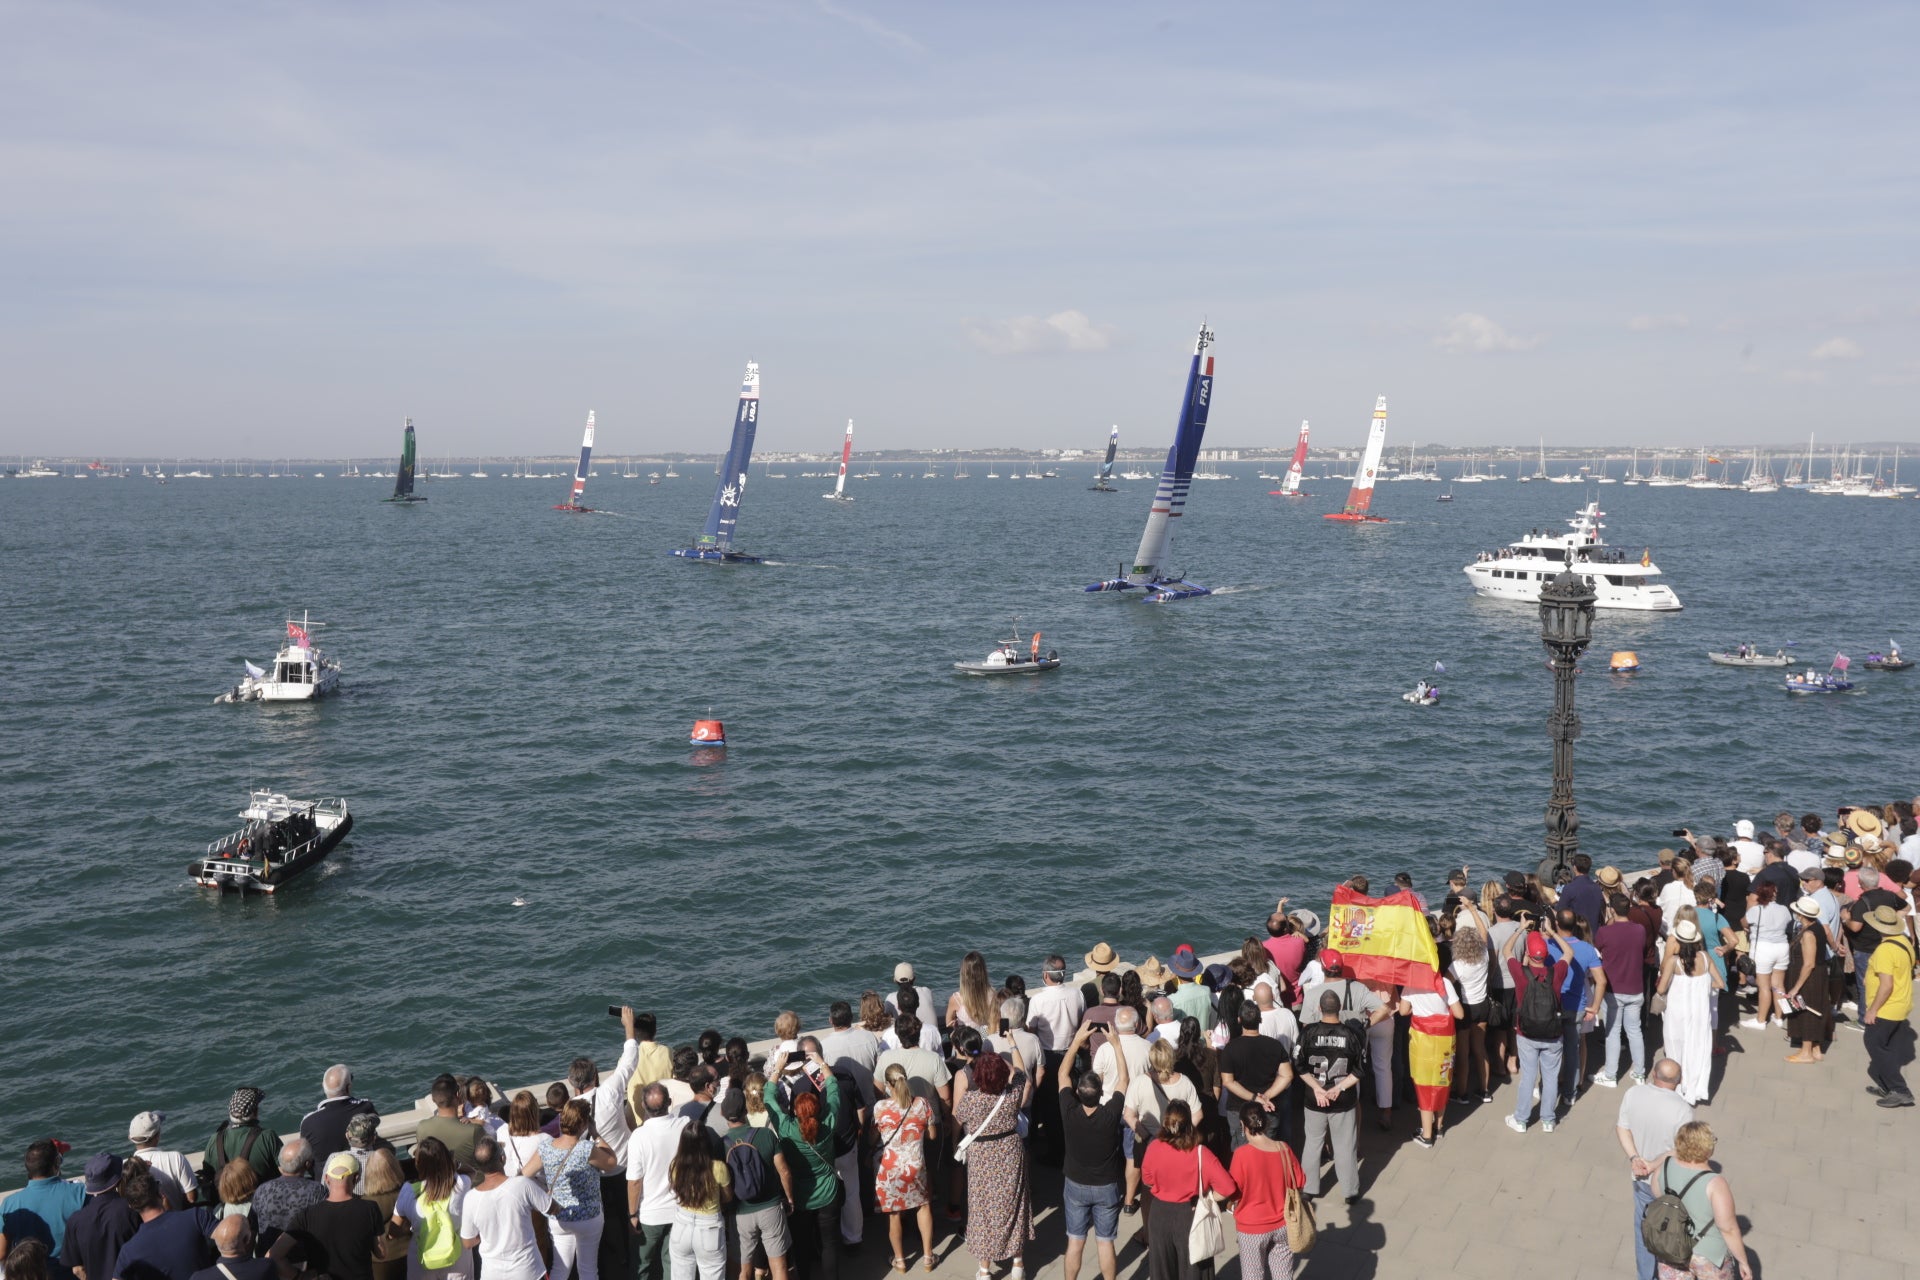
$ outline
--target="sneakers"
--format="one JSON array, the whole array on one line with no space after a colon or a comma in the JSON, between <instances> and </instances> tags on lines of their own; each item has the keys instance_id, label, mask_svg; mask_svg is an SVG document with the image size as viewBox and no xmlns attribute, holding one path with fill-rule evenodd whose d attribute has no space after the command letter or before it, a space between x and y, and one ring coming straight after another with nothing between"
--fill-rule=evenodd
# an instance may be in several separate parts
<instances>
[{"instance_id":1,"label":"sneakers","mask_svg":"<svg viewBox=\"0 0 1920 1280\"><path fill-rule=\"evenodd\" d=\"M1482 1094L1480 1100L1482 1104L1491 1104L1494 1100L1492 1093L1489 1091Z\"/></svg>"},{"instance_id":2,"label":"sneakers","mask_svg":"<svg viewBox=\"0 0 1920 1280\"><path fill-rule=\"evenodd\" d=\"M1525 1133L1527 1128L1526 1124L1510 1114L1505 1117L1505 1123L1509 1128L1517 1133Z\"/></svg>"},{"instance_id":3,"label":"sneakers","mask_svg":"<svg viewBox=\"0 0 1920 1280\"><path fill-rule=\"evenodd\" d=\"M1889 1093L1879 1099L1876 1105L1882 1108L1891 1109L1916 1106L1916 1101L1912 1093Z\"/></svg>"},{"instance_id":4,"label":"sneakers","mask_svg":"<svg viewBox=\"0 0 1920 1280\"><path fill-rule=\"evenodd\" d=\"M1604 1073L1597 1073L1592 1077L1591 1084L1598 1087L1613 1088L1617 1087L1618 1082L1615 1076Z\"/></svg>"},{"instance_id":5,"label":"sneakers","mask_svg":"<svg viewBox=\"0 0 1920 1280\"><path fill-rule=\"evenodd\" d=\"M1636 1085L1644 1083L1647 1077L1646 1071L1636 1069L1631 1072L1629 1077L1631 1084Z\"/></svg>"},{"instance_id":6,"label":"sneakers","mask_svg":"<svg viewBox=\"0 0 1920 1280\"><path fill-rule=\"evenodd\" d=\"M1784 1019L1776 1018L1771 1020L1769 1025L1775 1029L1785 1030L1787 1024Z\"/></svg>"},{"instance_id":7,"label":"sneakers","mask_svg":"<svg viewBox=\"0 0 1920 1280\"><path fill-rule=\"evenodd\" d=\"M1884 1098L1888 1095L1886 1090L1876 1085L1870 1084L1864 1087L1866 1093L1877 1098Z\"/></svg>"},{"instance_id":8,"label":"sneakers","mask_svg":"<svg viewBox=\"0 0 1920 1280\"><path fill-rule=\"evenodd\" d=\"M1557 1121L1551 1120L1547 1120L1542 1123L1541 1128L1543 1133L1551 1133L1555 1131Z\"/></svg>"},{"instance_id":9,"label":"sneakers","mask_svg":"<svg viewBox=\"0 0 1920 1280\"><path fill-rule=\"evenodd\" d=\"M1413 1141L1419 1146L1425 1149L1432 1149L1435 1145L1434 1139L1421 1135L1415 1135Z\"/></svg>"},{"instance_id":10,"label":"sneakers","mask_svg":"<svg viewBox=\"0 0 1920 1280\"><path fill-rule=\"evenodd\" d=\"M1767 1025L1756 1019L1742 1019L1739 1024L1740 1027L1748 1029L1765 1031Z\"/></svg>"}]
</instances>

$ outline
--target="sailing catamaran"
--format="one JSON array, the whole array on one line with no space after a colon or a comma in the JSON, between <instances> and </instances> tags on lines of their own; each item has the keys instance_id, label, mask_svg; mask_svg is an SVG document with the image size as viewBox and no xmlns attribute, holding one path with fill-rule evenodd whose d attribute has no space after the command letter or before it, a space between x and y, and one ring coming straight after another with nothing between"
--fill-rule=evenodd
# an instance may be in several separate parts
<instances>
[{"instance_id":1,"label":"sailing catamaran","mask_svg":"<svg viewBox=\"0 0 1920 1280\"><path fill-rule=\"evenodd\" d=\"M1268 496L1280 496L1290 498L1302 498L1312 496L1299 489L1308 449L1309 423L1303 420L1295 450L1290 464L1279 489L1270 492Z\"/></svg>"},{"instance_id":2,"label":"sailing catamaran","mask_svg":"<svg viewBox=\"0 0 1920 1280\"><path fill-rule=\"evenodd\" d=\"M594 440L595 424L595 413L590 409L587 420L580 458L568 501L562 504L556 504L553 509L577 513L592 513L593 509L581 505L580 501L589 472L589 464Z\"/></svg>"},{"instance_id":3,"label":"sailing catamaran","mask_svg":"<svg viewBox=\"0 0 1920 1280\"><path fill-rule=\"evenodd\" d=\"M671 554L682 558L730 563L759 563L761 558L737 552L733 547L733 537L746 481L757 424L760 376L758 362L748 362L743 379L730 447L721 469L714 499L705 525L692 546L674 549Z\"/></svg>"},{"instance_id":4,"label":"sailing catamaran","mask_svg":"<svg viewBox=\"0 0 1920 1280\"><path fill-rule=\"evenodd\" d=\"M428 501L425 495L414 494L416 448L415 433L411 418L406 418L405 422L402 451L396 476L396 483L393 495L383 501L409 504Z\"/></svg>"},{"instance_id":5,"label":"sailing catamaran","mask_svg":"<svg viewBox=\"0 0 1920 1280\"><path fill-rule=\"evenodd\" d=\"M836 479L834 492L822 495L824 499L845 503L850 503L855 500L844 492L851 452L853 433L853 420L849 419L847 425L843 447L843 455Z\"/></svg>"},{"instance_id":6,"label":"sailing catamaran","mask_svg":"<svg viewBox=\"0 0 1920 1280\"><path fill-rule=\"evenodd\" d=\"M1385 523L1387 518L1368 514L1383 448L1386 425L1386 396L1378 396L1363 460L1353 478L1348 498L1341 512L1323 514L1326 519L1349 522Z\"/></svg>"},{"instance_id":7,"label":"sailing catamaran","mask_svg":"<svg viewBox=\"0 0 1920 1280\"><path fill-rule=\"evenodd\" d=\"M1111 492L1119 492L1112 482L1119 431L1116 423L1112 426L1103 463L1095 478L1095 483L1090 486L1090 491Z\"/></svg>"},{"instance_id":8,"label":"sailing catamaran","mask_svg":"<svg viewBox=\"0 0 1920 1280\"><path fill-rule=\"evenodd\" d=\"M1087 592L1144 590L1147 602L1163 602L1211 594L1208 588L1167 573L1172 531L1171 520L1182 515L1204 433L1210 403L1214 360L1209 351L1215 336L1203 325L1199 331L1174 440L1169 450L1134 563L1117 578L1088 585Z\"/></svg>"}]
</instances>

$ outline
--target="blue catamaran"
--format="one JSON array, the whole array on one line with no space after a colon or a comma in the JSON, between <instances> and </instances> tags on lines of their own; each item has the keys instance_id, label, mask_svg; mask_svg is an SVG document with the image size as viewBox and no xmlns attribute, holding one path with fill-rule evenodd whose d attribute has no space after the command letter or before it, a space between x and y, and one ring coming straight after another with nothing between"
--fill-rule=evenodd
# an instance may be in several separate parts
<instances>
[{"instance_id":1,"label":"blue catamaran","mask_svg":"<svg viewBox=\"0 0 1920 1280\"><path fill-rule=\"evenodd\" d=\"M760 563L760 558L734 550L733 539L740 505L746 483L757 422L759 395L759 367L757 362L748 362L743 380L730 447L720 473L717 489L705 526L692 546L675 549L671 554L682 558L730 563Z\"/></svg>"},{"instance_id":2,"label":"blue catamaran","mask_svg":"<svg viewBox=\"0 0 1920 1280\"><path fill-rule=\"evenodd\" d=\"M1173 519L1182 515L1206 425L1212 389L1214 360L1209 350L1215 336L1203 325L1198 334L1178 424L1134 563L1118 577L1086 586L1087 592L1143 590L1147 602L1164 602L1211 594L1209 589L1168 572Z\"/></svg>"},{"instance_id":3,"label":"blue catamaran","mask_svg":"<svg viewBox=\"0 0 1920 1280\"><path fill-rule=\"evenodd\" d=\"M1104 460L1095 478L1095 483L1090 486L1090 491L1111 492L1119 492L1112 483L1119 432L1116 423L1111 429Z\"/></svg>"},{"instance_id":4,"label":"blue catamaran","mask_svg":"<svg viewBox=\"0 0 1920 1280\"><path fill-rule=\"evenodd\" d=\"M555 505L553 509L576 513L593 513L594 509L581 505L585 483L588 477L595 432L595 413L591 409L588 414L579 462L567 502Z\"/></svg>"}]
</instances>

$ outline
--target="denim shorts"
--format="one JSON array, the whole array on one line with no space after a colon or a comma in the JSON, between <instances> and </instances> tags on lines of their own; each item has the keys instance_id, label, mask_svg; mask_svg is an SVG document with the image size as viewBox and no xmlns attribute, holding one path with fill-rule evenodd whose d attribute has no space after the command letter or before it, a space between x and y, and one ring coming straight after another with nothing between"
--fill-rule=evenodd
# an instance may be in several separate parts
<instances>
[{"instance_id":1,"label":"denim shorts","mask_svg":"<svg viewBox=\"0 0 1920 1280\"><path fill-rule=\"evenodd\" d=\"M1120 1185L1091 1186L1063 1179L1063 1198L1066 1235L1072 1239L1085 1240L1091 1223L1094 1235L1101 1241L1112 1242L1117 1238L1122 1193Z\"/></svg>"}]
</instances>

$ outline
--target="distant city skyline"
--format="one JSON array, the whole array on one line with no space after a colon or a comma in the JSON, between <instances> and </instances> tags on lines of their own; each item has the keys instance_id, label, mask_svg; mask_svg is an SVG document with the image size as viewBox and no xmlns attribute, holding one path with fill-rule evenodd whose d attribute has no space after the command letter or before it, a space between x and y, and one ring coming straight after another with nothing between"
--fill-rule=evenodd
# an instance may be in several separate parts
<instances>
[{"instance_id":1,"label":"distant city skyline","mask_svg":"<svg viewBox=\"0 0 1920 1280\"><path fill-rule=\"evenodd\" d=\"M1358 447L1375 394L1388 395L1390 449L1421 439L1487 446L1803 448L1920 441L1920 180L1913 168L1920 10L1896 5L1590 8L1107 4L945 6L836 0L718 0L701 6L283 5L256 10L12 0L1 54L0 457L384 457L411 415L426 457L567 455L593 407L604 455L721 450L744 362L763 367L762 449L825 453L852 416L862 449L1095 447L1116 421L1129 450L1165 449L1195 328L1211 325L1219 364L1209 445L1281 449L1306 417L1319 447Z\"/></svg>"}]
</instances>

